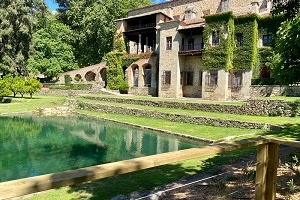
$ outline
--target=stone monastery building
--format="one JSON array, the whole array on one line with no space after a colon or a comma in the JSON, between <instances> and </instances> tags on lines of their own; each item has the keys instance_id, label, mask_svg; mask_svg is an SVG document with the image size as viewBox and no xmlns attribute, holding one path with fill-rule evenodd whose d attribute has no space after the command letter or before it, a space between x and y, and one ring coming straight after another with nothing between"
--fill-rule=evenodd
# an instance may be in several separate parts
<instances>
[{"instance_id":1,"label":"stone monastery building","mask_svg":"<svg viewBox=\"0 0 300 200\"><path fill-rule=\"evenodd\" d=\"M117 31L122 33L127 46L128 54L138 54L142 58L128 66L125 75L130 87L129 93L133 94L175 98L190 97L214 100L246 99L250 97L251 78L256 73L259 77L263 72L259 63L259 52L261 48L269 48L272 44L273 28L266 18L271 18L270 13L272 5L272 0L174 0L128 11L128 17L117 20Z\"/></svg>"}]
</instances>

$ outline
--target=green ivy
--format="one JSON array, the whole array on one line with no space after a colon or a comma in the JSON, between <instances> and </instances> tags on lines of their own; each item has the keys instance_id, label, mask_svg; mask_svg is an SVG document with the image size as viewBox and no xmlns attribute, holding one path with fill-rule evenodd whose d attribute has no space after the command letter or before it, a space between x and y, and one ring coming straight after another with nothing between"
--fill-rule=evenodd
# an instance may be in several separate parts
<instances>
[{"instance_id":1,"label":"green ivy","mask_svg":"<svg viewBox=\"0 0 300 200\"><path fill-rule=\"evenodd\" d=\"M225 67L226 71L232 69L233 56L234 40L234 20L232 12L225 13L207 16L205 19L206 21L206 26L204 30L204 35L205 49L203 52L203 68L207 70L212 69L221 69ZM213 31L218 31L220 34L220 44L217 46L211 46L209 39Z\"/></svg>"},{"instance_id":2,"label":"green ivy","mask_svg":"<svg viewBox=\"0 0 300 200\"><path fill-rule=\"evenodd\" d=\"M258 32L257 15L253 14L252 15L237 17L235 19L235 34L242 34L242 44L241 46L237 46L236 40L235 43L234 53L233 68L236 70L254 70L258 68L258 49L257 45L258 37Z\"/></svg>"}]
</instances>

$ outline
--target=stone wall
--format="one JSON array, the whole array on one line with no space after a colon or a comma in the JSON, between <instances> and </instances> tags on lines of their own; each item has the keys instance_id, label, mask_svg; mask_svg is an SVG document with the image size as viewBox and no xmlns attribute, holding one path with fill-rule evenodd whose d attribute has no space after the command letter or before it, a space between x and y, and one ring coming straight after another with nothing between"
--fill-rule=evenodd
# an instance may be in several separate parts
<instances>
[{"instance_id":1,"label":"stone wall","mask_svg":"<svg viewBox=\"0 0 300 200\"><path fill-rule=\"evenodd\" d=\"M154 5L132 10L128 12L128 16L133 16L158 11L162 11L168 14L168 10L171 6L172 10L173 16L180 15L182 18L185 12L185 11L188 6L194 6L194 10L197 18L202 17L204 13L209 14L213 14L218 13L222 11L224 12L232 10L235 15L248 14L254 12L254 8L252 5L253 0L231 0L229 5L227 7L222 5L222 0L174 0L172 1L167 1L166 3L156 4ZM263 6L264 0L257 0L259 7L257 11L261 12L264 10L259 8ZM225 9L221 7L226 7Z\"/></svg>"},{"instance_id":2,"label":"stone wall","mask_svg":"<svg viewBox=\"0 0 300 200\"><path fill-rule=\"evenodd\" d=\"M251 85L250 89L250 93L252 98L259 97L277 96L281 96L284 95L289 96L300 97L300 86L288 86L270 85Z\"/></svg>"},{"instance_id":3,"label":"stone wall","mask_svg":"<svg viewBox=\"0 0 300 200\"><path fill-rule=\"evenodd\" d=\"M166 119L174 122L189 123L195 124L215 126L230 127L242 128L253 129L270 129L270 124L251 122L246 122L235 120L230 120L210 118L197 116L192 116L177 114L166 113L155 111L137 109L120 107L89 103L85 102L78 102L78 107L82 109L92 110L101 112L118 114L134 116L139 117L148 117L158 119Z\"/></svg>"},{"instance_id":4,"label":"stone wall","mask_svg":"<svg viewBox=\"0 0 300 200\"><path fill-rule=\"evenodd\" d=\"M247 115L253 115L276 116L291 116L300 115L299 111L297 111L297 104L293 102L288 101L276 100L248 100L245 104L241 105L212 104L204 103L199 103L177 102L171 101L149 100L145 100L127 99L102 97L98 97L86 96L86 98L103 101L120 103L159 107L174 108L179 109L196 110L210 112L217 112L234 114Z\"/></svg>"}]
</instances>

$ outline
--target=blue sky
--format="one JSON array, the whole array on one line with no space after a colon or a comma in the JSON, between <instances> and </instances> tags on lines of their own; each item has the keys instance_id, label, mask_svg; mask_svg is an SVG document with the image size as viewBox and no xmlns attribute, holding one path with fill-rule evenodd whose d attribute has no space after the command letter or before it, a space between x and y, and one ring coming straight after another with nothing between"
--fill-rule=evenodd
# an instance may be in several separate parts
<instances>
[{"instance_id":1,"label":"blue sky","mask_svg":"<svg viewBox=\"0 0 300 200\"><path fill-rule=\"evenodd\" d=\"M50 10L54 10L58 7L56 3L55 4L53 0L45 0L45 1L47 4ZM154 3L159 3L164 2L167 0L150 0Z\"/></svg>"}]
</instances>

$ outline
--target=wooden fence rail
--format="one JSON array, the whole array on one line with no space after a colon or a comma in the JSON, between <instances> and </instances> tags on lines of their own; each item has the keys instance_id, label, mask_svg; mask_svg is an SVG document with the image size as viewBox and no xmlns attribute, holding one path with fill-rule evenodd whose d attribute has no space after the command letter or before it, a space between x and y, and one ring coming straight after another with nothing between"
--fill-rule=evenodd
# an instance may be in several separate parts
<instances>
[{"instance_id":1,"label":"wooden fence rail","mask_svg":"<svg viewBox=\"0 0 300 200\"><path fill-rule=\"evenodd\" d=\"M10 181L0 183L0 199L4 199L28 194L55 188L77 184L84 182L136 171L190 159L198 158L228 151L246 148L252 146L257 146L257 164L255 196L255 200L274 200L276 192L276 177L278 162L278 150L279 144L282 144L300 148L300 143L296 142L263 137L256 138L232 142L221 143L198 148L194 148L173 152L166 153L117 162L94 166L79 169L33 177Z\"/></svg>"}]
</instances>

